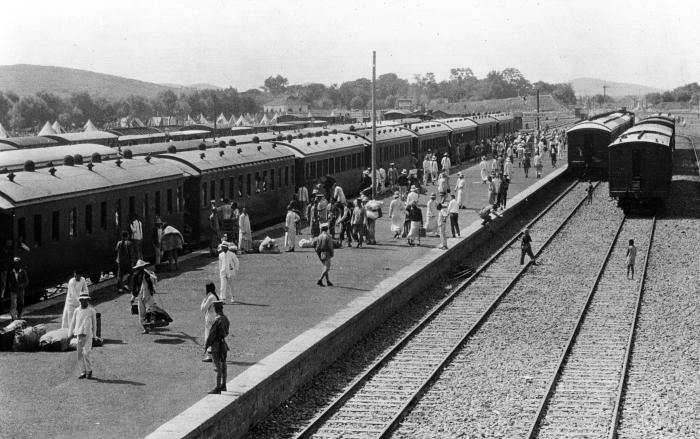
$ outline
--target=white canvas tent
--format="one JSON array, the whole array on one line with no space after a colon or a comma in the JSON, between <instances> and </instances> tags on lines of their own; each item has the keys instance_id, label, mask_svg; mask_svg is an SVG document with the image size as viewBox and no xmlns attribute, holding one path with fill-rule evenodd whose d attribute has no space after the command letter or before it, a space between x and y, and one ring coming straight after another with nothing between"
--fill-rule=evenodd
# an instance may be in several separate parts
<instances>
[{"instance_id":1,"label":"white canvas tent","mask_svg":"<svg viewBox=\"0 0 700 439\"><path fill-rule=\"evenodd\" d=\"M228 124L228 120L225 117L223 113L221 113L218 117L216 121L217 124L225 125Z\"/></svg>"},{"instance_id":2,"label":"white canvas tent","mask_svg":"<svg viewBox=\"0 0 700 439\"><path fill-rule=\"evenodd\" d=\"M9 137L7 132L4 128L0 122L0 138L7 138Z\"/></svg>"},{"instance_id":3,"label":"white canvas tent","mask_svg":"<svg viewBox=\"0 0 700 439\"><path fill-rule=\"evenodd\" d=\"M83 131L88 132L94 131L98 131L97 127L88 119L83 128Z\"/></svg>"},{"instance_id":4,"label":"white canvas tent","mask_svg":"<svg viewBox=\"0 0 700 439\"><path fill-rule=\"evenodd\" d=\"M267 117L267 115L263 115L262 119L258 122L258 125L265 126L269 125L270 124L270 120Z\"/></svg>"},{"instance_id":5,"label":"white canvas tent","mask_svg":"<svg viewBox=\"0 0 700 439\"><path fill-rule=\"evenodd\" d=\"M65 133L65 131L58 121L57 120L53 123L52 128L55 132L55 133L60 134Z\"/></svg>"},{"instance_id":6,"label":"white canvas tent","mask_svg":"<svg viewBox=\"0 0 700 439\"><path fill-rule=\"evenodd\" d=\"M235 123L235 126L246 126L248 125L243 115L241 115Z\"/></svg>"},{"instance_id":7,"label":"white canvas tent","mask_svg":"<svg viewBox=\"0 0 700 439\"><path fill-rule=\"evenodd\" d=\"M38 135L41 136L57 134L53 129L49 121L47 121L44 125L40 131Z\"/></svg>"},{"instance_id":8,"label":"white canvas tent","mask_svg":"<svg viewBox=\"0 0 700 439\"><path fill-rule=\"evenodd\" d=\"M202 115L204 114L200 113L199 118L199 123L202 124L207 124L210 122Z\"/></svg>"}]
</instances>

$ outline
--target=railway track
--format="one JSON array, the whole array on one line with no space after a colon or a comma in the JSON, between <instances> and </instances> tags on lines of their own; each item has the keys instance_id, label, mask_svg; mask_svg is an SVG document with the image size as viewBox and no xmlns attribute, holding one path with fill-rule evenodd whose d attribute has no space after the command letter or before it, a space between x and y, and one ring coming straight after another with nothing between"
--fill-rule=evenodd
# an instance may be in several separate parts
<instances>
[{"instance_id":1,"label":"railway track","mask_svg":"<svg viewBox=\"0 0 700 439\"><path fill-rule=\"evenodd\" d=\"M299 433L295 437L299 438L316 437L351 438L384 437L388 435L412 405L422 394L468 338L475 332L530 265L519 266L516 262L520 255L518 235L503 246L472 275L462 283L427 316L371 366ZM579 208L584 201L582 190L574 191L579 185L574 183L529 224L533 229L533 241L543 243L536 253L540 254Z\"/></svg>"},{"instance_id":2,"label":"railway track","mask_svg":"<svg viewBox=\"0 0 700 439\"><path fill-rule=\"evenodd\" d=\"M575 323L574 328L528 434L527 438L564 438L568 437L615 438L621 403L624 394L628 365L641 301L648 258L655 228L655 219L625 218L621 223L593 285ZM634 282L626 278L626 267L619 262L625 259L628 238L633 238L639 249L645 249L644 253L639 255L637 267L643 267Z\"/></svg>"}]
</instances>

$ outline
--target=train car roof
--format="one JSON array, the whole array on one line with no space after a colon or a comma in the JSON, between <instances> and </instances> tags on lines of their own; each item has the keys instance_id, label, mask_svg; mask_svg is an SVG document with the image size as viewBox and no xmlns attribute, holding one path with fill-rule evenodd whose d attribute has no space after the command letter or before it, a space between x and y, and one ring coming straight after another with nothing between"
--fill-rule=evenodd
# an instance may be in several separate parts
<instances>
[{"instance_id":1,"label":"train car roof","mask_svg":"<svg viewBox=\"0 0 700 439\"><path fill-rule=\"evenodd\" d=\"M417 134L410 130L401 126L388 126L383 127L377 127L376 132L376 138L377 142L382 142L391 141L399 139L416 138ZM346 133L355 134L364 137L369 142L371 142L372 136L372 126L350 131L342 131Z\"/></svg>"},{"instance_id":2,"label":"train car roof","mask_svg":"<svg viewBox=\"0 0 700 439\"><path fill-rule=\"evenodd\" d=\"M226 148L214 147L203 151L199 150L186 151L174 153L161 153L154 156L176 163L183 170L193 175L227 168L240 167L261 162L277 161L295 157L293 153L286 147L277 143L260 142L257 148L250 147L242 148L235 146L227 146Z\"/></svg>"},{"instance_id":3,"label":"train car roof","mask_svg":"<svg viewBox=\"0 0 700 439\"><path fill-rule=\"evenodd\" d=\"M212 141L204 141L200 139L189 139L187 140L183 140L153 143L149 144L142 144L123 146L120 148L123 155L126 150L130 150L132 154L137 156L151 154L163 153L167 152L170 146L174 146L177 152L193 150L198 149L200 144L204 143L208 148L216 146Z\"/></svg>"},{"instance_id":4,"label":"train car roof","mask_svg":"<svg viewBox=\"0 0 700 439\"><path fill-rule=\"evenodd\" d=\"M511 114L494 114L490 116L492 117L498 121L504 121L511 120L513 119L513 115Z\"/></svg>"},{"instance_id":5,"label":"train car roof","mask_svg":"<svg viewBox=\"0 0 700 439\"><path fill-rule=\"evenodd\" d=\"M13 146L8 144L0 143L0 151L12 151L17 149L17 148Z\"/></svg>"},{"instance_id":6,"label":"train car roof","mask_svg":"<svg viewBox=\"0 0 700 439\"><path fill-rule=\"evenodd\" d=\"M364 148L367 144L367 140L355 133L350 134L344 133L332 134L325 136L298 139L294 139L290 142L285 140L283 144L291 148L296 156L302 158L308 157L344 149L351 150Z\"/></svg>"},{"instance_id":7,"label":"train car roof","mask_svg":"<svg viewBox=\"0 0 700 439\"><path fill-rule=\"evenodd\" d=\"M132 134L126 135L121 135L117 138L119 142L126 142L134 140L151 139L164 139L167 134L160 132L158 133Z\"/></svg>"},{"instance_id":8,"label":"train car roof","mask_svg":"<svg viewBox=\"0 0 700 439\"><path fill-rule=\"evenodd\" d=\"M623 146L636 143L644 143L657 144L664 147L670 148L672 138L673 137L654 132L646 131L642 131L630 135L624 134L620 136L613 142L609 146L609 148L617 147L622 145Z\"/></svg>"},{"instance_id":9,"label":"train car roof","mask_svg":"<svg viewBox=\"0 0 700 439\"><path fill-rule=\"evenodd\" d=\"M97 140L114 139L118 139L117 135L104 131L87 131L83 132L56 134L45 135L41 137L46 137L58 141L59 143L72 142L88 142Z\"/></svg>"},{"instance_id":10,"label":"train car roof","mask_svg":"<svg viewBox=\"0 0 700 439\"><path fill-rule=\"evenodd\" d=\"M421 136L426 135L430 135L434 134L439 135L450 133L452 131L450 127L441 122L434 120L419 123L411 124L409 128L416 133Z\"/></svg>"},{"instance_id":11,"label":"train car roof","mask_svg":"<svg viewBox=\"0 0 700 439\"><path fill-rule=\"evenodd\" d=\"M97 153L103 158L112 158L118 155L118 150L99 144L83 143L81 144L65 145L9 151L6 151L0 154L0 169L17 170L23 169L25 162L29 160L33 161L36 167L44 167L51 161L54 165L63 164L64 157L68 155L73 156L80 154L86 162L89 161L92 154Z\"/></svg>"},{"instance_id":12,"label":"train car roof","mask_svg":"<svg viewBox=\"0 0 700 439\"><path fill-rule=\"evenodd\" d=\"M51 175L49 168L40 169L35 171L21 171L14 174L6 174L0 175L0 209L4 210L23 205L41 201L75 197L77 195L99 192L114 188L133 185L141 185L145 182L175 179L183 177L183 172L179 167L166 160L152 159L148 162L142 158L132 159L113 160L87 165L65 166L67 165L54 166L55 174ZM10 175L14 176L11 181Z\"/></svg>"},{"instance_id":13,"label":"train car roof","mask_svg":"<svg viewBox=\"0 0 700 439\"><path fill-rule=\"evenodd\" d=\"M636 123L639 124L661 124L675 130L675 120L673 119L661 116L651 116L641 120Z\"/></svg>"},{"instance_id":14,"label":"train car roof","mask_svg":"<svg viewBox=\"0 0 700 439\"><path fill-rule=\"evenodd\" d=\"M238 135L228 136L223 136L217 137L217 143L222 140L228 143L232 139L236 141L236 145L243 144L254 143L254 139L256 136L260 142L277 140L277 138L280 133L274 132L262 132L260 133L254 133Z\"/></svg>"},{"instance_id":15,"label":"train car roof","mask_svg":"<svg viewBox=\"0 0 700 439\"><path fill-rule=\"evenodd\" d=\"M671 137L674 133L673 129L663 124L649 122L646 123L637 124L625 131L623 135L636 133L643 132L653 132L665 135Z\"/></svg>"},{"instance_id":16,"label":"train car roof","mask_svg":"<svg viewBox=\"0 0 700 439\"><path fill-rule=\"evenodd\" d=\"M463 117L456 117L458 118L437 119L437 121L443 123L455 132L462 132L475 131L478 125L474 121L469 118Z\"/></svg>"},{"instance_id":17,"label":"train car roof","mask_svg":"<svg viewBox=\"0 0 700 439\"><path fill-rule=\"evenodd\" d=\"M567 133L573 132L585 129L592 129L601 130L609 132L621 125L622 125L630 121L632 117L630 113L613 113L611 114L595 118L594 119L580 122L567 130Z\"/></svg>"},{"instance_id":18,"label":"train car roof","mask_svg":"<svg viewBox=\"0 0 700 439\"><path fill-rule=\"evenodd\" d=\"M480 125L493 124L498 122L499 121L490 115L473 115L468 118L472 120L478 125Z\"/></svg>"},{"instance_id":19,"label":"train car roof","mask_svg":"<svg viewBox=\"0 0 700 439\"><path fill-rule=\"evenodd\" d=\"M167 132L171 136L194 135L211 135L211 132L206 130L198 130L194 129L192 130L182 130Z\"/></svg>"},{"instance_id":20,"label":"train car roof","mask_svg":"<svg viewBox=\"0 0 700 439\"><path fill-rule=\"evenodd\" d=\"M19 149L22 148L41 147L58 145L58 142L56 140L44 137L36 136L19 136L21 137L0 138L0 142L14 147Z\"/></svg>"}]
</instances>

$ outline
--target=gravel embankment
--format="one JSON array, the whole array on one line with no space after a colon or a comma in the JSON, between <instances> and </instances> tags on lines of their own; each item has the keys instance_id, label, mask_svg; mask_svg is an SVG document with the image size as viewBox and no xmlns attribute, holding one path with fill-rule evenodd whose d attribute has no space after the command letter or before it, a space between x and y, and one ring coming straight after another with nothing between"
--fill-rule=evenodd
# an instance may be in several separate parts
<instances>
[{"instance_id":1,"label":"gravel embankment","mask_svg":"<svg viewBox=\"0 0 700 439\"><path fill-rule=\"evenodd\" d=\"M340 394L350 382L396 342L449 293L451 289L459 283L459 279L447 279L415 299L340 358L335 363L282 405L263 421L251 429L246 439L290 437L318 414L322 408ZM482 263L511 237L520 231L537 213L554 199L571 182L563 182L553 188L549 195L532 205L530 209L493 236L494 239L466 257L460 267L455 267L455 273L467 267L477 267Z\"/></svg>"}]
</instances>

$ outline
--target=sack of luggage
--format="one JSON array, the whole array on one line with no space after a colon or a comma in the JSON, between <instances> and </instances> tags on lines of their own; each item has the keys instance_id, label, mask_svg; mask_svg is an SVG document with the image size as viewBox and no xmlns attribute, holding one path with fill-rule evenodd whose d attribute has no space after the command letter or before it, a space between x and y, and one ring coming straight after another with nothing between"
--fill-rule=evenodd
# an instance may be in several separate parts
<instances>
[{"instance_id":1,"label":"sack of luggage","mask_svg":"<svg viewBox=\"0 0 700 439\"><path fill-rule=\"evenodd\" d=\"M26 320L15 320L0 330L0 350L12 350L14 339L15 331L23 329L26 327Z\"/></svg>"},{"instance_id":2,"label":"sack of luggage","mask_svg":"<svg viewBox=\"0 0 700 439\"><path fill-rule=\"evenodd\" d=\"M71 336L69 332L68 328L60 328L46 333L39 339L39 349L47 351L64 351L68 350Z\"/></svg>"},{"instance_id":3,"label":"sack of luggage","mask_svg":"<svg viewBox=\"0 0 700 439\"><path fill-rule=\"evenodd\" d=\"M426 237L426 231L425 227L421 226L420 225L419 232L419 237Z\"/></svg>"},{"instance_id":4,"label":"sack of luggage","mask_svg":"<svg viewBox=\"0 0 700 439\"><path fill-rule=\"evenodd\" d=\"M33 327L29 327L16 331L15 334L13 346L13 350L17 352L25 352L38 350L40 338L46 333L46 327L42 323Z\"/></svg>"},{"instance_id":5,"label":"sack of luggage","mask_svg":"<svg viewBox=\"0 0 700 439\"><path fill-rule=\"evenodd\" d=\"M309 239L300 239L299 243L299 247L302 248L312 248L314 247L313 242L313 240Z\"/></svg>"}]
</instances>

